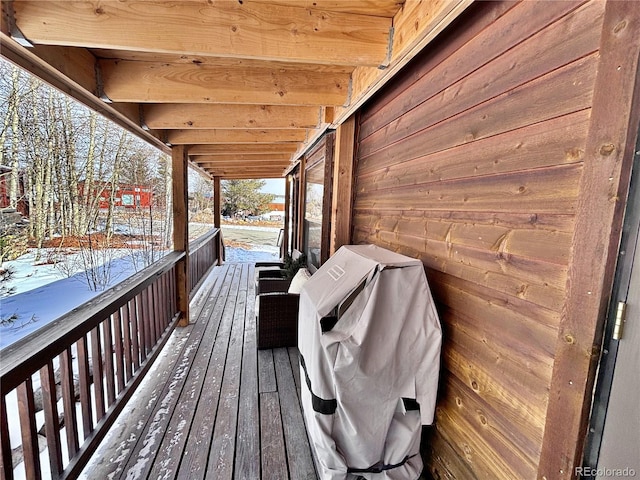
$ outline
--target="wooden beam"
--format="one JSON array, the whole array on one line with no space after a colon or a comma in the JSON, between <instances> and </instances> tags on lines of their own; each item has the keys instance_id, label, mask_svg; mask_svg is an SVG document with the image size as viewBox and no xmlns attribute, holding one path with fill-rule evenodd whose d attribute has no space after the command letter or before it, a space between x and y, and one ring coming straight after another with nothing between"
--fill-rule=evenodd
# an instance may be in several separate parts
<instances>
[{"instance_id":1,"label":"wooden beam","mask_svg":"<svg viewBox=\"0 0 640 480\"><path fill-rule=\"evenodd\" d=\"M244 144L248 143L261 144L279 143L284 144L304 141L307 137L307 131L294 129L282 130L277 129L273 130L247 130L225 129L216 129L214 130L170 130L167 132L166 139L169 144L174 145L184 144L189 145L204 144L208 145L221 144Z\"/></svg>"},{"instance_id":2,"label":"wooden beam","mask_svg":"<svg viewBox=\"0 0 640 480\"><path fill-rule=\"evenodd\" d=\"M176 264L176 284L177 306L180 316L177 326L187 326L189 322L189 270L188 256L189 252L188 231L188 205L187 166L188 158L186 148L182 146L177 146L172 149L172 197L173 219L173 235L174 251L185 252L185 257Z\"/></svg>"},{"instance_id":3,"label":"wooden beam","mask_svg":"<svg viewBox=\"0 0 640 480\"><path fill-rule=\"evenodd\" d=\"M392 18L406 0L360 0L356 2L352 1L338 0L297 0L296 5L306 8L325 10L336 12L354 13L368 15ZM280 5L290 5L292 0L243 0L249 4L262 3L266 3Z\"/></svg>"},{"instance_id":4,"label":"wooden beam","mask_svg":"<svg viewBox=\"0 0 640 480\"><path fill-rule=\"evenodd\" d=\"M295 151L297 144L252 144L247 144L193 145L189 150L189 155L194 156L205 156L254 155L264 156L266 154L287 154L289 155Z\"/></svg>"},{"instance_id":5,"label":"wooden beam","mask_svg":"<svg viewBox=\"0 0 640 480\"><path fill-rule=\"evenodd\" d=\"M221 0L214 2L101 2L98 7L93 1L70 2L49 0L45 2L36 0L16 2L15 9L18 28L32 43L142 51L247 58L328 64L380 66L386 60L392 22L388 18L303 8L289 5L247 4L230 0Z\"/></svg>"},{"instance_id":6,"label":"wooden beam","mask_svg":"<svg viewBox=\"0 0 640 480\"><path fill-rule=\"evenodd\" d=\"M566 300L558 332L543 440L536 478L569 479L577 477L576 467L581 465L583 447L586 436L602 336L614 275L640 119L640 10L635 2L606 2L596 80L578 199L572 248L573 255L569 263Z\"/></svg>"},{"instance_id":7,"label":"wooden beam","mask_svg":"<svg viewBox=\"0 0 640 480\"><path fill-rule=\"evenodd\" d=\"M296 240L296 244L299 250L303 251L304 219L305 215L306 187L305 183L306 181L306 156L300 157L299 168L299 193L297 201L298 201L298 222L297 220L298 231L294 233Z\"/></svg>"},{"instance_id":8,"label":"wooden beam","mask_svg":"<svg viewBox=\"0 0 640 480\"><path fill-rule=\"evenodd\" d=\"M282 154L277 153L275 154L236 154L231 153L223 155L204 155L192 157L192 161L199 163L197 164L215 163L219 164L233 162L238 163L242 162L259 163L266 162L283 163L287 163L291 160L291 155L286 153Z\"/></svg>"},{"instance_id":9,"label":"wooden beam","mask_svg":"<svg viewBox=\"0 0 640 480\"><path fill-rule=\"evenodd\" d=\"M199 163L198 166L203 169L223 169L242 168L279 169L283 170L289 166L289 162L285 161L275 162L270 162L267 161L263 162L221 162L223 163L215 162Z\"/></svg>"},{"instance_id":10,"label":"wooden beam","mask_svg":"<svg viewBox=\"0 0 640 480\"><path fill-rule=\"evenodd\" d=\"M286 167L287 166L271 166L251 167L240 165L229 165L227 166L203 166L203 169L208 172L209 175L214 176L218 175L221 176L227 176L232 173L239 174L247 174L256 175L256 178L263 176L270 178L283 178L283 173Z\"/></svg>"},{"instance_id":11,"label":"wooden beam","mask_svg":"<svg viewBox=\"0 0 640 480\"><path fill-rule=\"evenodd\" d=\"M108 60L100 60L99 63L104 83L104 92L112 102L162 103L231 103L289 105L343 105L347 103L350 83L350 75L346 73L321 73L294 68L287 69L230 67L223 70L211 65L168 64L162 63Z\"/></svg>"},{"instance_id":12,"label":"wooden beam","mask_svg":"<svg viewBox=\"0 0 640 480\"><path fill-rule=\"evenodd\" d=\"M222 196L221 187L221 180L219 176L215 176L213 179L214 185L214 228L221 228L221 200ZM224 244L221 230L218 239L219 239L217 248L218 256L218 265L222 265L224 258Z\"/></svg>"},{"instance_id":13,"label":"wooden beam","mask_svg":"<svg viewBox=\"0 0 640 480\"><path fill-rule=\"evenodd\" d=\"M289 164L288 163L276 164L254 164L231 163L227 164L211 164L199 165L203 170L226 171L232 171L230 170L238 171L261 170L259 171L267 170L282 173Z\"/></svg>"},{"instance_id":14,"label":"wooden beam","mask_svg":"<svg viewBox=\"0 0 640 480\"><path fill-rule=\"evenodd\" d=\"M290 214L291 190L292 176L288 175L285 180L285 192L284 221L284 232L280 254L282 259L284 259L284 256L289 253L289 235L290 221L289 212Z\"/></svg>"},{"instance_id":15,"label":"wooden beam","mask_svg":"<svg viewBox=\"0 0 640 480\"><path fill-rule=\"evenodd\" d=\"M336 129L336 138L334 164L331 215L330 256L343 245L351 244L352 214L352 206L354 190L355 144L355 116L351 116Z\"/></svg>"},{"instance_id":16,"label":"wooden beam","mask_svg":"<svg viewBox=\"0 0 640 480\"><path fill-rule=\"evenodd\" d=\"M213 178L214 182L214 227L220 228L221 224L221 187L220 178L221 177L217 176Z\"/></svg>"},{"instance_id":17,"label":"wooden beam","mask_svg":"<svg viewBox=\"0 0 640 480\"><path fill-rule=\"evenodd\" d=\"M281 175L284 169L283 167L279 166L271 167L273 166L247 165L241 165L239 166L234 166L230 167L226 166L211 166L203 167L204 170L210 173L213 172L227 172L234 171L240 173L249 173L270 171L271 172L277 172Z\"/></svg>"},{"instance_id":18,"label":"wooden beam","mask_svg":"<svg viewBox=\"0 0 640 480\"><path fill-rule=\"evenodd\" d=\"M314 128L320 123L320 119L323 109L320 107L306 106L219 104L152 104L143 106L144 116L144 122L150 129L187 129L191 128L200 129L261 129Z\"/></svg>"}]
</instances>

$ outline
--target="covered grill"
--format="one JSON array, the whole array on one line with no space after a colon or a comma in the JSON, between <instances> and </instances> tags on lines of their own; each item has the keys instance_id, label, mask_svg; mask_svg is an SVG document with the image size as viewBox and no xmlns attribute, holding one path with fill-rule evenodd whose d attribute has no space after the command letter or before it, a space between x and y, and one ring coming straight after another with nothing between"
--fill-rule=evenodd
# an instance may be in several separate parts
<instances>
[{"instance_id":1,"label":"covered grill","mask_svg":"<svg viewBox=\"0 0 640 480\"><path fill-rule=\"evenodd\" d=\"M305 284L300 299L298 344L301 356L302 398L305 420L322 479L341 480L362 476L368 479L416 480L423 468L419 453L421 425L432 424L436 397L441 339L440 325L421 261L371 245L355 245L341 247Z\"/></svg>"}]
</instances>

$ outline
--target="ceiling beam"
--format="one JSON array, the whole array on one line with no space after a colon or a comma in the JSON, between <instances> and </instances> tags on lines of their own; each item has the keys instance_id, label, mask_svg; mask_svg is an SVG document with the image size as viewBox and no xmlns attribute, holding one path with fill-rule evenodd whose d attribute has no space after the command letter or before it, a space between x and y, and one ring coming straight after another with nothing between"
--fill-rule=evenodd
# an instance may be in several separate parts
<instances>
[{"instance_id":1,"label":"ceiling beam","mask_svg":"<svg viewBox=\"0 0 640 480\"><path fill-rule=\"evenodd\" d=\"M232 171L246 173L261 172L270 171L280 175L282 175L282 173L289 164L269 164L250 166L245 164L237 163L235 164L209 165L200 165L198 166L207 172L211 170L228 173Z\"/></svg>"},{"instance_id":2,"label":"ceiling beam","mask_svg":"<svg viewBox=\"0 0 640 480\"><path fill-rule=\"evenodd\" d=\"M247 168L237 167L235 168L206 168L205 171L212 176L217 176L231 178L282 178L284 169L280 168L268 168L264 167L260 168Z\"/></svg>"},{"instance_id":3,"label":"ceiling beam","mask_svg":"<svg viewBox=\"0 0 640 480\"><path fill-rule=\"evenodd\" d=\"M185 144L189 145L200 144L241 144L248 143L263 144L274 143L299 142L304 141L307 137L307 131L297 129L275 130L249 130L227 129L214 129L210 130L170 130L166 132L166 141L172 145Z\"/></svg>"},{"instance_id":4,"label":"ceiling beam","mask_svg":"<svg viewBox=\"0 0 640 480\"><path fill-rule=\"evenodd\" d=\"M145 125L152 129L213 129L217 128L230 129L257 129L315 128L319 123L324 111L323 107L307 106L255 105L221 104L150 104L143 107L144 113L143 117Z\"/></svg>"},{"instance_id":5,"label":"ceiling beam","mask_svg":"<svg viewBox=\"0 0 640 480\"><path fill-rule=\"evenodd\" d=\"M297 144L294 143L290 144L229 144L215 145L194 145L189 148L189 156L197 156L201 155L212 156L228 156L229 154L250 155L279 154L291 155L296 150Z\"/></svg>"},{"instance_id":6,"label":"ceiling beam","mask_svg":"<svg viewBox=\"0 0 640 480\"><path fill-rule=\"evenodd\" d=\"M258 175L254 174L218 174L215 172L206 172L212 177L217 176L224 180L231 180L252 179L256 179L283 178L282 172L278 172L269 171Z\"/></svg>"},{"instance_id":7,"label":"ceiling beam","mask_svg":"<svg viewBox=\"0 0 640 480\"><path fill-rule=\"evenodd\" d=\"M390 18L279 5L240 2L236 0L160 2L142 1L119 2L67 1L62 0L26 1L15 2L16 23L23 35L33 43L73 46L82 45L91 48L103 48L200 55L223 56L329 64L378 66L385 64L392 22Z\"/></svg>"},{"instance_id":8,"label":"ceiling beam","mask_svg":"<svg viewBox=\"0 0 640 480\"><path fill-rule=\"evenodd\" d=\"M218 163L241 162L255 164L253 163L261 164L265 162L284 163L289 163L291 156L290 154L266 154L258 155L226 154L228 155L217 156L205 155L192 157L191 160L199 164L212 163Z\"/></svg>"},{"instance_id":9,"label":"ceiling beam","mask_svg":"<svg viewBox=\"0 0 640 480\"><path fill-rule=\"evenodd\" d=\"M102 59L99 63L104 86L104 93L113 102L165 103L237 103L287 105L347 105L350 80L350 75L344 72L328 73L298 69L250 68L239 66L221 69L209 64L196 65L192 64L173 64Z\"/></svg>"},{"instance_id":10,"label":"ceiling beam","mask_svg":"<svg viewBox=\"0 0 640 480\"><path fill-rule=\"evenodd\" d=\"M360 0L356 1L348 0L296 0L296 5L301 7L328 10L335 12L343 12L392 18L397 11L402 7L406 0ZM279 5L290 5L292 0L242 0L251 5L258 3L267 3Z\"/></svg>"}]
</instances>

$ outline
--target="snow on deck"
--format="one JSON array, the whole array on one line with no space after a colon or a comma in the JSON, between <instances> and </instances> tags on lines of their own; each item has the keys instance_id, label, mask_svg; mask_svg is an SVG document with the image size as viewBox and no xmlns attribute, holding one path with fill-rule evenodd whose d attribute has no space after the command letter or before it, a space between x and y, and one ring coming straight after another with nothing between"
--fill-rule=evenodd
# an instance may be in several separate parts
<instances>
[{"instance_id":1,"label":"snow on deck","mask_svg":"<svg viewBox=\"0 0 640 480\"><path fill-rule=\"evenodd\" d=\"M257 351L256 344L254 274L253 265L248 263L228 263L214 269L205 280L200 294L191 302L191 326L176 329L161 355L88 464L80 478L131 479L252 479L270 478L304 480L317 478L299 404L300 383L297 348L285 348Z\"/></svg>"}]
</instances>

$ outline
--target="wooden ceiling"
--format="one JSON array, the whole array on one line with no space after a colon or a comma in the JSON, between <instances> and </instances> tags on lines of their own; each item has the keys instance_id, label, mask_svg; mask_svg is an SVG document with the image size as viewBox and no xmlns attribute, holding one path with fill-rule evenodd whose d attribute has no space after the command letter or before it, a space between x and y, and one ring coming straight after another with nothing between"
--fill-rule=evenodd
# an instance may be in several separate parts
<instances>
[{"instance_id":1,"label":"wooden ceiling","mask_svg":"<svg viewBox=\"0 0 640 480\"><path fill-rule=\"evenodd\" d=\"M338 126L467 7L472 0L112 0L100 1L40 0L2 1L2 55L168 152L171 145L186 145L192 163L212 176L228 178L278 178L329 128Z\"/></svg>"}]
</instances>

